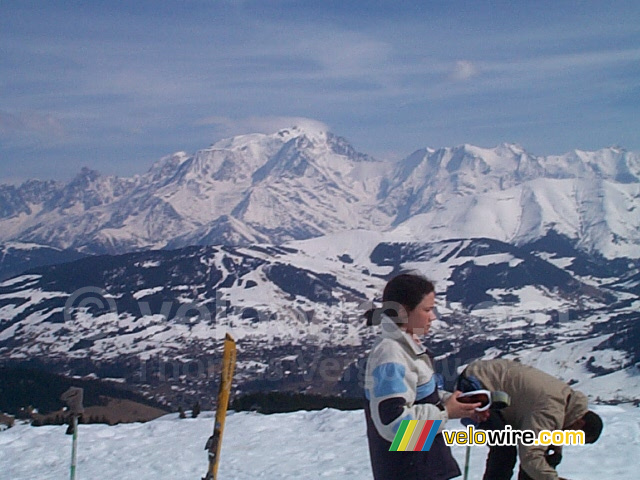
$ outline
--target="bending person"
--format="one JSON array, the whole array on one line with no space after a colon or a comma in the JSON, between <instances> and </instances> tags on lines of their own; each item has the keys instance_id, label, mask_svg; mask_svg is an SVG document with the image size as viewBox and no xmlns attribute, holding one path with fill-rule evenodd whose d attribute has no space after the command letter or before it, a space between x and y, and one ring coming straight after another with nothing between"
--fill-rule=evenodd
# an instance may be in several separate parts
<instances>
[{"instance_id":1,"label":"bending person","mask_svg":"<svg viewBox=\"0 0 640 480\"><path fill-rule=\"evenodd\" d=\"M510 397L510 405L500 410L490 410L477 427L489 430L502 429L507 425L517 430L531 430L537 435L543 430L582 430L585 435L585 443L593 443L599 438L603 425L600 417L588 409L587 398L583 393L574 390L564 382L540 370L511 360L497 359L471 362L459 377L457 387L464 391L483 389L494 391L505 391ZM519 447L511 446L490 446L483 480L510 480L513 472L518 456L520 461L519 480L557 480L559 477L555 467L559 464L562 457L561 446L532 446L520 445Z\"/></svg>"}]
</instances>

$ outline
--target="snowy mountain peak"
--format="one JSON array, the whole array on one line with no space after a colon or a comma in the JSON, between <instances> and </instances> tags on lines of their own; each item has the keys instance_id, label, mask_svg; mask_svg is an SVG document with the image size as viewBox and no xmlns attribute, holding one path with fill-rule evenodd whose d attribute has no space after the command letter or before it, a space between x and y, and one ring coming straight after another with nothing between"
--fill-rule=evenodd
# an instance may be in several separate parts
<instances>
[{"instance_id":1,"label":"snowy mountain peak","mask_svg":"<svg viewBox=\"0 0 640 480\"><path fill-rule=\"evenodd\" d=\"M183 151L179 151L170 155L163 157L159 160L155 162L152 166L149 171L152 172L160 172L165 169L174 170L185 162L190 159L190 155Z\"/></svg>"},{"instance_id":2,"label":"snowy mountain peak","mask_svg":"<svg viewBox=\"0 0 640 480\"><path fill-rule=\"evenodd\" d=\"M326 138L328 131L327 126L321 122L310 120L300 120L297 124L280 130L275 134L284 138L288 138L304 136L310 139L310 140Z\"/></svg>"},{"instance_id":3,"label":"snowy mountain peak","mask_svg":"<svg viewBox=\"0 0 640 480\"><path fill-rule=\"evenodd\" d=\"M514 144L502 144L492 148L486 148L469 145L465 145L451 149L446 149L443 156L446 160L445 167L451 173L464 170L472 172L479 175L501 172L510 175L516 174L520 165L522 162L533 158L520 147Z\"/></svg>"},{"instance_id":4,"label":"snowy mountain peak","mask_svg":"<svg viewBox=\"0 0 640 480\"><path fill-rule=\"evenodd\" d=\"M150 183L165 183L173 178L182 165L189 161L192 158L185 152L177 152L173 154L162 158L153 164L147 173Z\"/></svg>"},{"instance_id":5,"label":"snowy mountain peak","mask_svg":"<svg viewBox=\"0 0 640 480\"><path fill-rule=\"evenodd\" d=\"M577 178L604 179L627 184L640 182L640 154L617 149L610 148L591 152L577 150L563 155L546 157L544 164L547 175L552 178Z\"/></svg>"},{"instance_id":6,"label":"snowy mountain peak","mask_svg":"<svg viewBox=\"0 0 640 480\"><path fill-rule=\"evenodd\" d=\"M89 183L94 181L101 176L99 172L90 168L84 165L81 169L80 173L75 176L71 183L84 184Z\"/></svg>"},{"instance_id":7,"label":"snowy mountain peak","mask_svg":"<svg viewBox=\"0 0 640 480\"><path fill-rule=\"evenodd\" d=\"M532 241L552 229L580 242L583 248L612 256L640 256L640 221L636 211L640 198L640 155L616 147L588 153L578 150L562 155L544 157L528 154L521 146L505 143L489 149L466 144L455 147L418 150L398 163L382 162L356 150L347 140L332 133L320 122L304 122L271 134L255 133L223 139L191 155L181 151L158 160L146 174L129 178L110 177L86 168L68 184L38 182L24 183L28 188L0 186L0 241L19 241L99 253L195 244L264 241L277 243L354 229L383 231L400 227L412 238L417 232L423 241L482 236L515 243Z\"/></svg>"},{"instance_id":8,"label":"snowy mountain peak","mask_svg":"<svg viewBox=\"0 0 640 480\"><path fill-rule=\"evenodd\" d=\"M50 199L44 208L48 210L69 210L74 212L81 211L86 211L102 205L111 203L121 193L121 181L116 177L107 177L103 176L98 172L87 167L83 167L78 175L56 196Z\"/></svg>"},{"instance_id":9,"label":"snowy mountain peak","mask_svg":"<svg viewBox=\"0 0 640 480\"><path fill-rule=\"evenodd\" d=\"M322 123L309 120L300 124L278 130L274 133L269 134L261 133L252 133L235 136L219 140L212 144L208 150L234 150L252 148L258 146L262 148L278 148L293 139L298 138L306 138L314 143L324 143L329 134L326 126Z\"/></svg>"}]
</instances>

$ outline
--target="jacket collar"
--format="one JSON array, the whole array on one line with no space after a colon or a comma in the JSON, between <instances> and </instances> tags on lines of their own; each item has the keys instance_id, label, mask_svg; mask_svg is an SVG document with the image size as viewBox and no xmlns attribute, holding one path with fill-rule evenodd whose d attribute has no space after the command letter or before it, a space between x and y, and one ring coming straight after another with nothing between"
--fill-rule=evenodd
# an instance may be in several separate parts
<instances>
[{"instance_id":1,"label":"jacket collar","mask_svg":"<svg viewBox=\"0 0 640 480\"><path fill-rule=\"evenodd\" d=\"M403 330L392 320L388 316L383 314L381 320L382 338L389 338L398 341L410 349L416 356L428 354L427 350L423 345L416 342L410 334Z\"/></svg>"}]
</instances>

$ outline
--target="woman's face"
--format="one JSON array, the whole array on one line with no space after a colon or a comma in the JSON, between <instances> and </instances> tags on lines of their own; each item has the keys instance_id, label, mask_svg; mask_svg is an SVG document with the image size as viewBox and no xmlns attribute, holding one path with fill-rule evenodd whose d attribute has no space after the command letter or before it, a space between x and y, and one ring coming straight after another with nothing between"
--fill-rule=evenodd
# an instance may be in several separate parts
<instances>
[{"instance_id":1,"label":"woman's face","mask_svg":"<svg viewBox=\"0 0 640 480\"><path fill-rule=\"evenodd\" d=\"M435 305L435 293L431 292L423 297L422 301L413 310L408 313L408 320L406 326L406 330L408 334L423 335L428 334L431 324L436 318L434 311Z\"/></svg>"}]
</instances>

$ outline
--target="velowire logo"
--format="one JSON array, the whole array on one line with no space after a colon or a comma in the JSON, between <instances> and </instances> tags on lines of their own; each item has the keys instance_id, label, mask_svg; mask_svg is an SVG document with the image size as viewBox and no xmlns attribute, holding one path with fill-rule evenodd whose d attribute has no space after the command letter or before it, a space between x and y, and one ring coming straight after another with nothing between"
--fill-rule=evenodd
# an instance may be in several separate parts
<instances>
[{"instance_id":1,"label":"velowire logo","mask_svg":"<svg viewBox=\"0 0 640 480\"><path fill-rule=\"evenodd\" d=\"M389 451L428 451L431 447L440 427L442 420L402 420L402 421L393 441Z\"/></svg>"}]
</instances>

